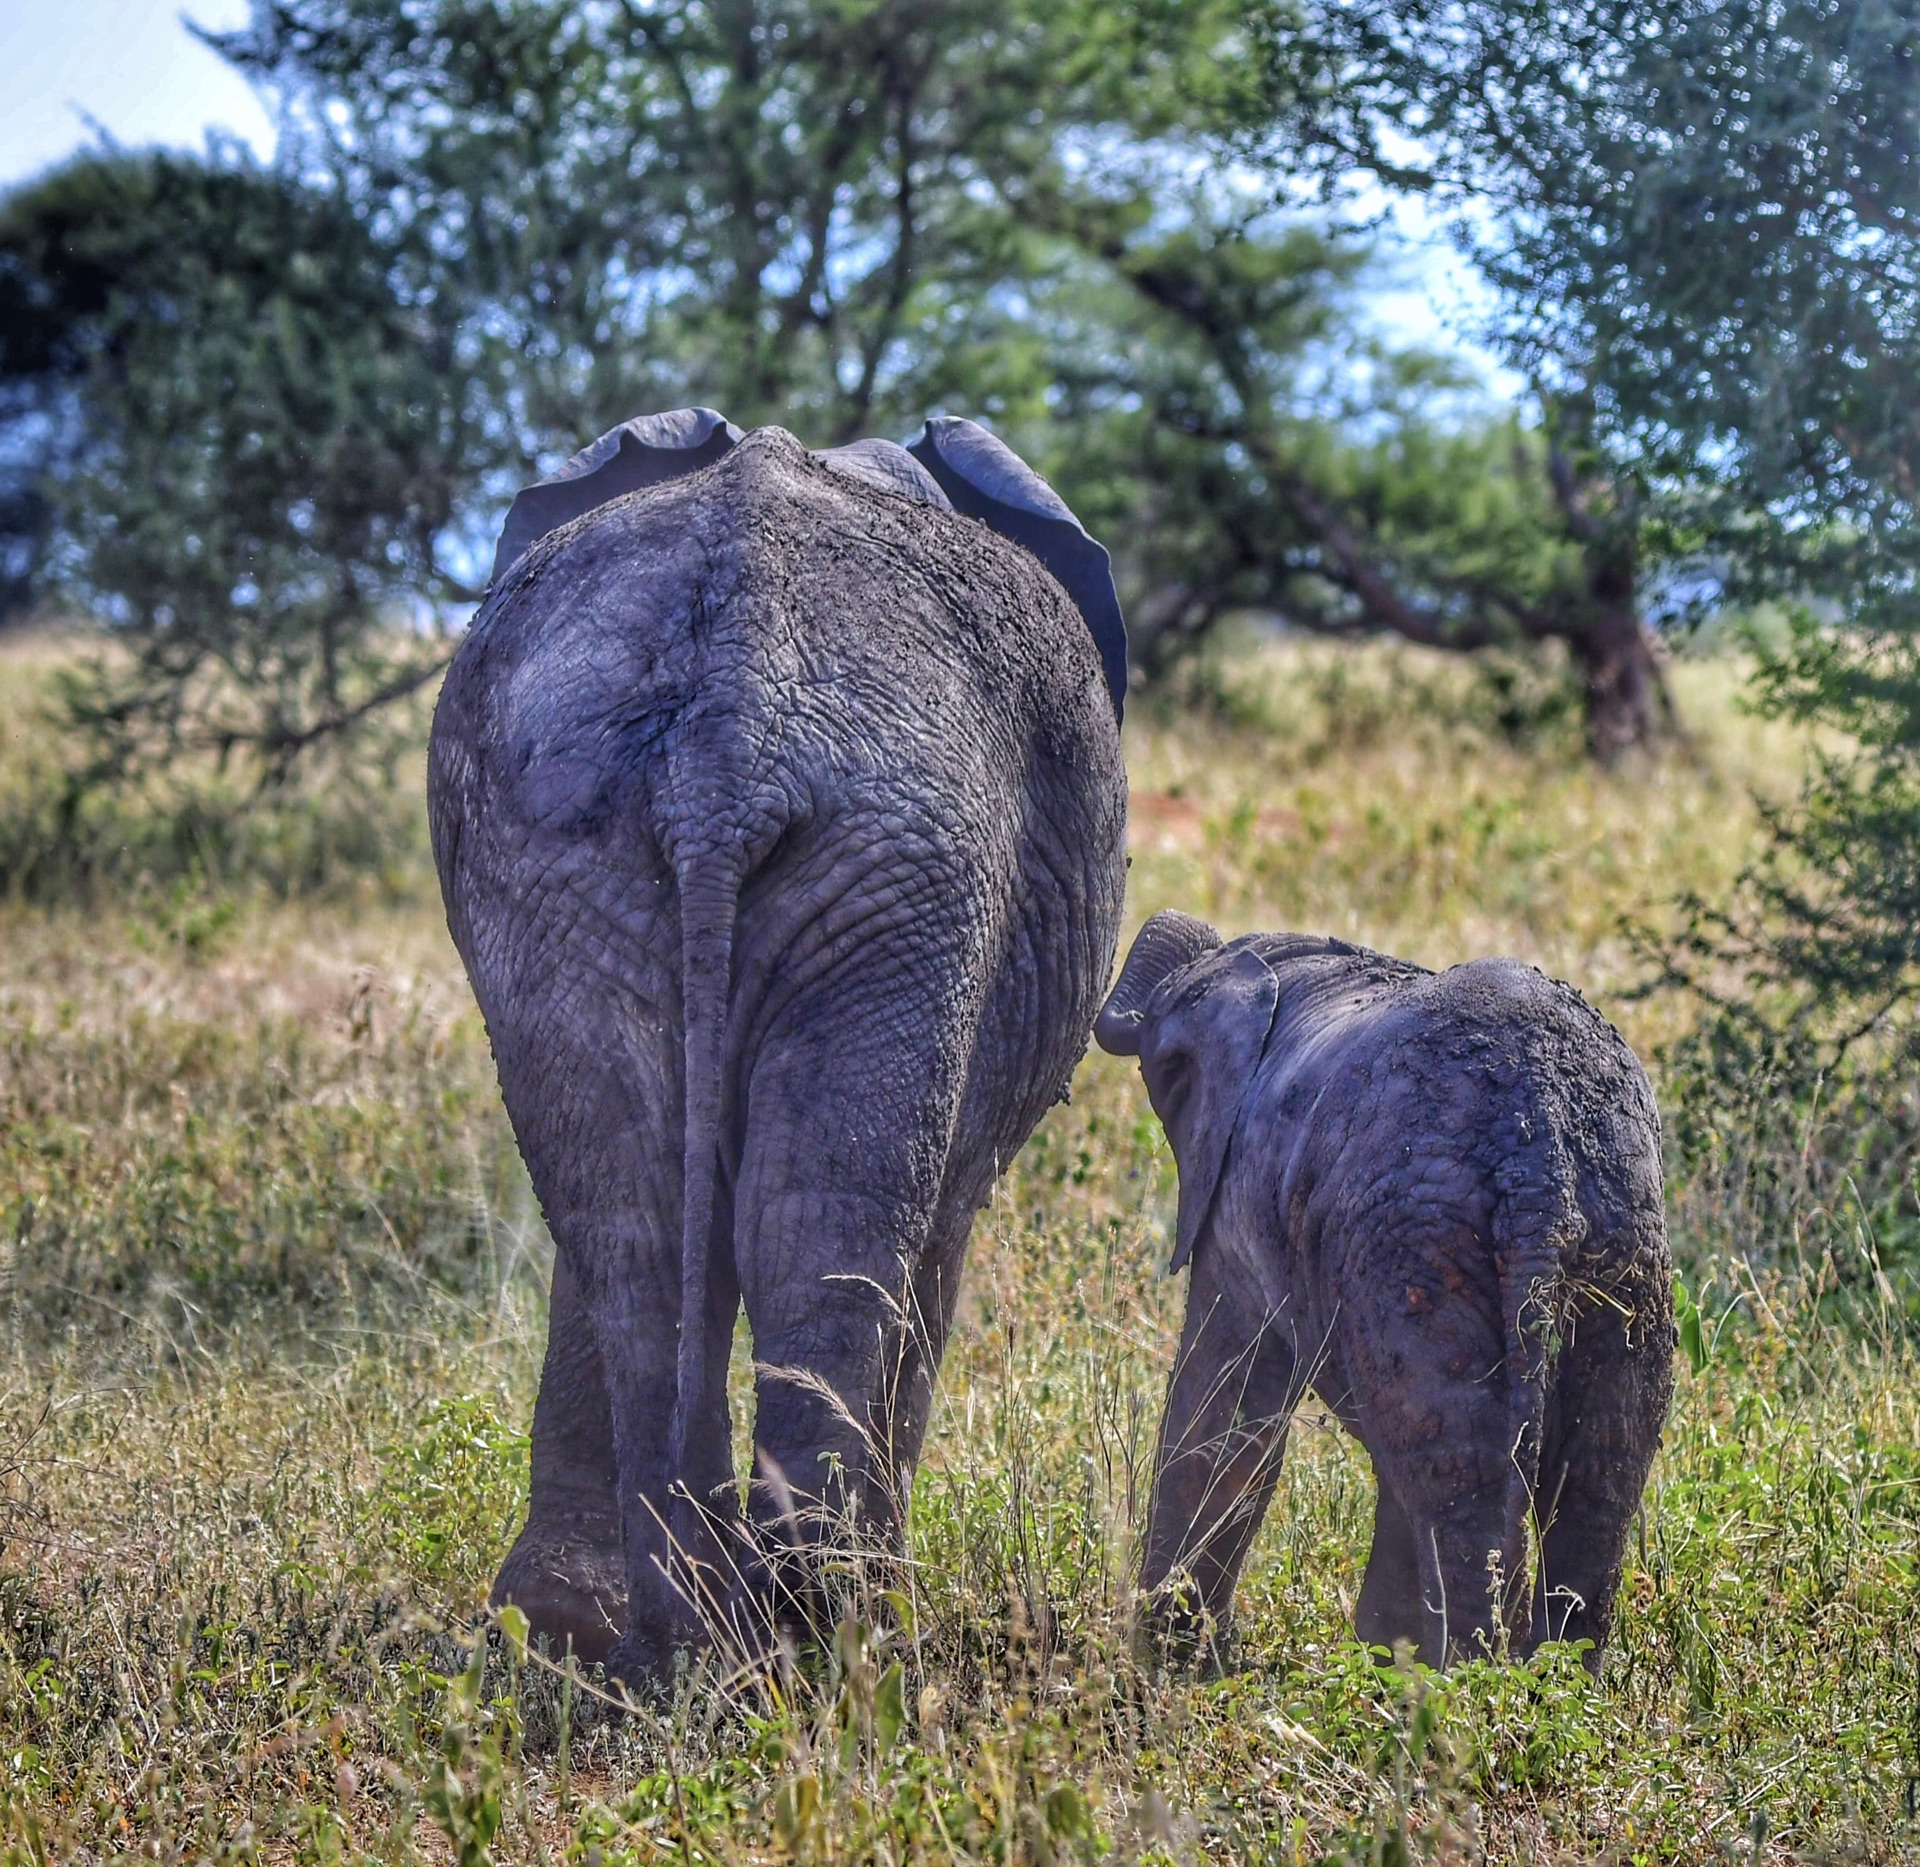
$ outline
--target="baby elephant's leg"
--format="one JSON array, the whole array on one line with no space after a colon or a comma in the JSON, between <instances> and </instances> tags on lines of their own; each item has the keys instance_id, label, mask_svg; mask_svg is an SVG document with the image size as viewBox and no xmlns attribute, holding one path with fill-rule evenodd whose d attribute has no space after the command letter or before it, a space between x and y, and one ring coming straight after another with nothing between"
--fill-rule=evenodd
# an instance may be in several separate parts
<instances>
[{"instance_id":1,"label":"baby elephant's leg","mask_svg":"<svg viewBox=\"0 0 1920 1867\"><path fill-rule=\"evenodd\" d=\"M1514 1400L1501 1371L1505 1360L1498 1291L1491 1276L1475 1277L1476 1246L1470 1225L1451 1233L1417 1229L1405 1238L1382 1241L1369 1253L1370 1276L1353 1278L1343 1293L1348 1313L1341 1337L1358 1430L1372 1457L1380 1490L1375 1552L1356 1618L1357 1632L1370 1642L1417 1637L1418 1658L1435 1667L1499 1647L1498 1626L1526 1545L1507 1520L1513 1489Z\"/></svg>"},{"instance_id":2,"label":"baby elephant's leg","mask_svg":"<svg viewBox=\"0 0 1920 1867\"><path fill-rule=\"evenodd\" d=\"M1654 1456L1672 1388L1672 1330L1663 1289L1650 1277L1638 1300L1619 1298L1626 1313L1609 1303L1593 1304L1576 1317L1560 1361L1535 1510L1541 1529L1541 1579L1530 1646L1544 1639L1591 1640L1588 1664L1597 1670L1610 1629L1626 1545Z\"/></svg>"},{"instance_id":3,"label":"baby elephant's leg","mask_svg":"<svg viewBox=\"0 0 1920 1867\"><path fill-rule=\"evenodd\" d=\"M1184 1328L1161 1433L1142 1582L1172 1632L1189 1637L1227 1621L1240 1568L1270 1499L1280 1470L1289 1416L1297 1400L1293 1338L1286 1318L1270 1314L1256 1289L1238 1286L1217 1244L1204 1239L1194 1259Z\"/></svg>"},{"instance_id":4,"label":"baby elephant's leg","mask_svg":"<svg viewBox=\"0 0 1920 1867\"><path fill-rule=\"evenodd\" d=\"M1511 1593L1507 1570L1514 1559L1506 1547L1504 1489L1497 1466L1476 1458L1470 1450L1462 1459L1446 1455L1401 1470L1400 1484L1417 1573L1420 1628L1417 1657L1436 1669L1457 1660L1495 1653L1498 1648L1502 1601Z\"/></svg>"},{"instance_id":5,"label":"baby elephant's leg","mask_svg":"<svg viewBox=\"0 0 1920 1867\"><path fill-rule=\"evenodd\" d=\"M1425 1634L1420 1561L1413 1525L1392 1486L1377 1474L1378 1492L1372 1544L1355 1615L1355 1632L1363 1643L1390 1649L1403 1642L1417 1649Z\"/></svg>"}]
</instances>

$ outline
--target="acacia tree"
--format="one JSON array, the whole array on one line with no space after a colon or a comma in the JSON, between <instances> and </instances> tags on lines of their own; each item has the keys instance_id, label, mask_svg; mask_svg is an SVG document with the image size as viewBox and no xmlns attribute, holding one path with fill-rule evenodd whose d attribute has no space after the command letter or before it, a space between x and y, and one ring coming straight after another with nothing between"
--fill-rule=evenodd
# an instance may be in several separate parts
<instances>
[{"instance_id":1,"label":"acacia tree","mask_svg":"<svg viewBox=\"0 0 1920 1867\"><path fill-rule=\"evenodd\" d=\"M1738 964L1755 987L1779 991L1844 1049L1920 993L1920 484L1920 0L1712 0L1491 4L1357 0L1340 11L1355 67L1370 73L1372 111L1329 117L1322 135L1347 160L1372 158L1368 135L1389 120L1424 141L1432 177L1471 187L1499 210L1473 239L1505 302L1501 333L1513 357L1537 372L1577 371L1607 455L1632 460L1721 564L1731 600L1771 597L1800 607L1788 645L1762 655L1758 695L1774 712L1839 729L1856 748L1821 760L1799 811L1774 815L1770 855L1746 879L1743 908L1695 922L1696 954Z\"/></svg>"},{"instance_id":2,"label":"acacia tree","mask_svg":"<svg viewBox=\"0 0 1920 1867\"><path fill-rule=\"evenodd\" d=\"M1528 430L1473 396L1457 365L1356 338L1355 281L1365 270L1364 248L1265 212L1224 217L1195 200L1171 234L1143 225L1142 199L1115 205L1081 198L1061 218L1115 284L1057 332L1054 366L1085 462L1060 461L1067 480L1107 479L1107 522L1123 540L1142 589L1136 638L1150 673L1230 609L1266 609L1317 633L1386 633L1445 650L1563 642L1580 679L1589 747L1604 759L1649 740L1672 723L1672 710L1641 614L1641 526L1632 493L1598 461L1577 403L1550 403L1546 423Z\"/></svg>"},{"instance_id":3,"label":"acacia tree","mask_svg":"<svg viewBox=\"0 0 1920 1867\"><path fill-rule=\"evenodd\" d=\"M109 622L116 647L70 681L68 707L89 748L83 777L135 777L183 754L250 755L267 778L285 777L304 752L428 682L445 657L431 630L395 629L395 613L471 594L447 566L444 539L460 492L465 420L444 392L452 361L429 324L392 294L377 243L340 199L298 187L234 154L213 162L155 154L84 156L9 197L0 213L0 371L22 443L39 449L37 495L49 507L46 574L67 597Z\"/></svg>"}]
</instances>

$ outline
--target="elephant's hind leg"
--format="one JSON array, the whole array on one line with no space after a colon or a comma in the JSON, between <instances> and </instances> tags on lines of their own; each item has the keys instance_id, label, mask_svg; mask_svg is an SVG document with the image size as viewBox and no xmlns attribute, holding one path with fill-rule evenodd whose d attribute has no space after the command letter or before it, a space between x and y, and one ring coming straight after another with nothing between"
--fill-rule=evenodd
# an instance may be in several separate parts
<instances>
[{"instance_id":1,"label":"elephant's hind leg","mask_svg":"<svg viewBox=\"0 0 1920 1867\"><path fill-rule=\"evenodd\" d=\"M545 1506L565 1499L591 1520L604 1503L609 1447L627 1623L608 1661L633 1683L669 1665L674 1649L699 1642L702 1629L670 1540L676 1476L700 1491L720 1487L724 1472L670 1470L680 1297L680 1125L682 1070L672 978L642 971L606 978L607 951L648 952L644 923L613 937L596 920L524 948L531 960L509 990L490 995L489 1022L507 1105L571 1289L559 1285L536 1430L534 1509L502 1586L533 1592L529 1568L557 1542ZM726 1451L723 1348L714 1423L699 1422L690 1452ZM725 1264L709 1285L714 1305L736 1300ZM545 1571L563 1616L574 1575Z\"/></svg>"},{"instance_id":2,"label":"elephant's hind leg","mask_svg":"<svg viewBox=\"0 0 1920 1867\"><path fill-rule=\"evenodd\" d=\"M555 1252L548 1343L533 1420L528 1519L493 1583L491 1603L517 1605L557 1652L569 1647L585 1663L602 1661L626 1624L627 1584L621 1534L612 1417L598 1345L576 1281L564 1253Z\"/></svg>"},{"instance_id":3,"label":"elephant's hind leg","mask_svg":"<svg viewBox=\"0 0 1920 1867\"><path fill-rule=\"evenodd\" d=\"M821 1553L851 1543L864 1555L898 1546L906 1475L924 1420L924 1392L951 1310L951 1285L921 1276L931 1254L952 1257L945 1276L956 1282L964 1215L941 1213L943 1186L961 1088L963 1020L951 1001L963 967L907 963L912 944L903 937L899 958L868 946L840 980L813 986L801 1012L771 1029L753 1064L736 1207L735 1251L758 1367L753 1512L768 1565L756 1584L780 1620L810 1615Z\"/></svg>"},{"instance_id":4,"label":"elephant's hind leg","mask_svg":"<svg viewBox=\"0 0 1920 1867\"><path fill-rule=\"evenodd\" d=\"M1417 1649L1425 1632L1420 1557L1413 1525L1390 1484L1379 1480L1373 1536L1355 1616L1355 1633L1365 1644L1392 1649L1403 1642Z\"/></svg>"},{"instance_id":5,"label":"elephant's hind leg","mask_svg":"<svg viewBox=\"0 0 1920 1867\"><path fill-rule=\"evenodd\" d=\"M1409 1529L1418 1576L1419 1658L1434 1667L1500 1649L1514 1562L1506 1519L1514 1428L1509 1384L1486 1371L1504 1369L1499 1299L1489 1276L1476 1289L1473 1274L1481 1254L1471 1221L1418 1217L1376 1230L1343 1287L1342 1349L1360 1436L1372 1457L1383 1500L1391 1494ZM1387 1573L1367 1603L1386 1605ZM1391 1567L1404 1568L1403 1550Z\"/></svg>"},{"instance_id":6,"label":"elephant's hind leg","mask_svg":"<svg viewBox=\"0 0 1920 1867\"><path fill-rule=\"evenodd\" d=\"M1548 1638L1591 1641L1588 1664L1597 1670L1611 1626L1626 1547L1655 1454L1672 1387L1671 1330L1663 1287L1648 1278L1637 1303L1591 1303L1575 1318L1559 1367L1537 1498L1542 1576L1530 1646Z\"/></svg>"}]
</instances>

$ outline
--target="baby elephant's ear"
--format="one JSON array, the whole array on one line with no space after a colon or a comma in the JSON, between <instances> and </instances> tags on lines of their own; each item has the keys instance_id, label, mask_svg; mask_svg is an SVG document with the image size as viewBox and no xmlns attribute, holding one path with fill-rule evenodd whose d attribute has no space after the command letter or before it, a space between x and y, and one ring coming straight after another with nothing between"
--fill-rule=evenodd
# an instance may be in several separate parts
<instances>
[{"instance_id":1,"label":"baby elephant's ear","mask_svg":"<svg viewBox=\"0 0 1920 1867\"><path fill-rule=\"evenodd\" d=\"M522 490L512 502L496 550L491 579L496 583L539 538L616 497L693 472L724 455L743 438L740 430L711 408L697 407L637 417L598 438L546 479Z\"/></svg>"},{"instance_id":2,"label":"baby elephant's ear","mask_svg":"<svg viewBox=\"0 0 1920 1867\"><path fill-rule=\"evenodd\" d=\"M957 511L982 521L1031 552L1062 586L1085 620L1100 657L1117 721L1122 716L1128 680L1126 631L1106 549L1088 534L1066 504L1045 480L988 430L962 417L934 417L907 450L927 468Z\"/></svg>"},{"instance_id":3,"label":"baby elephant's ear","mask_svg":"<svg viewBox=\"0 0 1920 1867\"><path fill-rule=\"evenodd\" d=\"M1160 1110L1179 1165L1179 1188L1176 1245L1168 1270L1176 1271L1189 1261L1212 1215L1229 1151L1240 1125L1243 1108L1273 1028L1279 996L1278 980L1260 954L1244 947L1226 952L1205 968L1204 986L1196 1000L1169 1013L1154 1036L1152 1059L1143 1065L1158 1107L1164 1093L1168 1104Z\"/></svg>"},{"instance_id":4,"label":"baby elephant's ear","mask_svg":"<svg viewBox=\"0 0 1920 1867\"><path fill-rule=\"evenodd\" d=\"M1165 910L1154 914L1137 933L1121 972L1094 1024L1094 1037L1101 1048L1114 1055L1139 1055L1145 1006L1159 986L1179 968L1221 945L1220 935L1207 923L1179 911Z\"/></svg>"}]
</instances>

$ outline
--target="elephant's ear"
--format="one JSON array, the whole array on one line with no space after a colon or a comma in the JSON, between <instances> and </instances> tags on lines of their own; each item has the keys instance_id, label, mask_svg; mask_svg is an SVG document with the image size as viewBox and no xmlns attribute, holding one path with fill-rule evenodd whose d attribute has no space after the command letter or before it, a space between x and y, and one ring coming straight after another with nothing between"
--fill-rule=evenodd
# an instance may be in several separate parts
<instances>
[{"instance_id":1,"label":"elephant's ear","mask_svg":"<svg viewBox=\"0 0 1920 1867\"><path fill-rule=\"evenodd\" d=\"M539 538L620 495L688 474L720 458L742 439L741 431L713 409L699 407L637 417L598 438L545 480L523 489L512 502L496 550L491 579L496 582Z\"/></svg>"},{"instance_id":2,"label":"elephant's ear","mask_svg":"<svg viewBox=\"0 0 1920 1867\"><path fill-rule=\"evenodd\" d=\"M1068 593L1088 625L1101 660L1116 716L1122 715L1128 678L1126 632L1106 549L1090 537L1058 494L1007 446L981 426L962 417L934 417L907 450L928 468L957 511L980 520L1033 553Z\"/></svg>"},{"instance_id":3,"label":"elephant's ear","mask_svg":"<svg viewBox=\"0 0 1920 1867\"><path fill-rule=\"evenodd\" d=\"M1246 943L1223 949L1213 929L1189 916L1170 912L1155 915L1142 929L1094 1030L1103 1049L1140 1056L1143 1077L1175 1153L1180 1177L1175 1249L1168 1269L1175 1272L1188 1262L1210 1219L1244 1103L1269 1041L1278 1005L1279 983L1263 957Z\"/></svg>"},{"instance_id":4,"label":"elephant's ear","mask_svg":"<svg viewBox=\"0 0 1920 1867\"><path fill-rule=\"evenodd\" d=\"M1177 1270L1188 1262L1210 1218L1247 1095L1265 1050L1277 1009L1279 990L1275 974L1257 953L1241 947L1212 972L1207 984L1207 1004L1193 1043L1195 1053L1186 1110L1172 1119L1170 1130L1180 1168L1176 1247L1168 1269Z\"/></svg>"}]
</instances>

